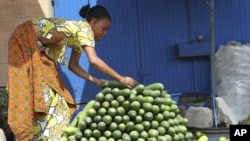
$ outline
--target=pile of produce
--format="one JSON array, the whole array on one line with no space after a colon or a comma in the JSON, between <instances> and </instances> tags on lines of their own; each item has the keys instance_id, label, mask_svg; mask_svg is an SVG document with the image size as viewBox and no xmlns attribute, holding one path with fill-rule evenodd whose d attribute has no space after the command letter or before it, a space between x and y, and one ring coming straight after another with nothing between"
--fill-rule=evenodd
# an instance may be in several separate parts
<instances>
[{"instance_id":1,"label":"pile of produce","mask_svg":"<svg viewBox=\"0 0 250 141\"><path fill-rule=\"evenodd\" d=\"M63 141L191 141L195 140L202 141L207 141L207 136L203 133L198 136L187 130L188 119L183 117L179 113L179 109L175 101L172 100L171 97L164 88L163 83L153 83L146 86L142 84L137 85L135 88L131 89L127 88L116 81L110 80L101 84L102 89L103 90L96 94L95 100L92 100L87 103L83 110L79 112L68 126L63 128L64 136L58 140ZM198 140L201 138L205 138L205 140Z\"/></svg>"}]
</instances>

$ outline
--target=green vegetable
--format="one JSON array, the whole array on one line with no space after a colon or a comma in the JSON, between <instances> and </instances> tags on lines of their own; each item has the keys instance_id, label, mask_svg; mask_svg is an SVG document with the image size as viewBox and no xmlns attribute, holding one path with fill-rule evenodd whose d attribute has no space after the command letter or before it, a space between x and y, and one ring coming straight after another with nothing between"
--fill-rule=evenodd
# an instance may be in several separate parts
<instances>
[{"instance_id":1,"label":"green vegetable","mask_svg":"<svg viewBox=\"0 0 250 141\"><path fill-rule=\"evenodd\" d=\"M78 130L78 128L76 127L68 126L64 126L62 129L62 131L68 135L69 136L71 136L75 134Z\"/></svg>"},{"instance_id":2,"label":"green vegetable","mask_svg":"<svg viewBox=\"0 0 250 141\"><path fill-rule=\"evenodd\" d=\"M145 87L143 84L139 84L133 89L137 91L137 93L142 93Z\"/></svg>"},{"instance_id":3,"label":"green vegetable","mask_svg":"<svg viewBox=\"0 0 250 141\"><path fill-rule=\"evenodd\" d=\"M159 83L153 83L146 86L140 84L131 89L114 80L105 81L101 83L102 91L96 94L95 99L88 102L84 109L76 117L71 123L71 127L64 127L63 131L65 136L61 140L65 140L72 141L76 140L80 141L130 141L134 140L139 141L162 141L166 140L193 141L199 139L203 141L202 138L206 140L205 134L198 134L196 135L189 131L187 127L188 119L180 115L177 104L171 98L171 97L164 88L163 84Z\"/></svg>"},{"instance_id":4,"label":"green vegetable","mask_svg":"<svg viewBox=\"0 0 250 141\"><path fill-rule=\"evenodd\" d=\"M110 93L111 92L111 88L110 87L107 87L103 88L102 92L104 95Z\"/></svg>"},{"instance_id":5,"label":"green vegetable","mask_svg":"<svg viewBox=\"0 0 250 141\"><path fill-rule=\"evenodd\" d=\"M150 96L154 98L159 96L160 95L160 91L159 90L155 90L145 89L143 91L143 95L146 96Z\"/></svg>"},{"instance_id":6,"label":"green vegetable","mask_svg":"<svg viewBox=\"0 0 250 141\"><path fill-rule=\"evenodd\" d=\"M76 127L77 126L79 121L79 117L77 116L74 117L74 118L69 125L69 126Z\"/></svg>"},{"instance_id":7,"label":"green vegetable","mask_svg":"<svg viewBox=\"0 0 250 141\"><path fill-rule=\"evenodd\" d=\"M107 87L112 88L117 88L121 89L128 88L126 86L119 82L115 80L108 80L101 82L100 87L103 89Z\"/></svg>"},{"instance_id":8,"label":"green vegetable","mask_svg":"<svg viewBox=\"0 0 250 141\"><path fill-rule=\"evenodd\" d=\"M150 84L146 86L145 85L145 89L150 90L163 90L164 89L164 85L161 83L158 82Z\"/></svg>"},{"instance_id":9,"label":"green vegetable","mask_svg":"<svg viewBox=\"0 0 250 141\"><path fill-rule=\"evenodd\" d=\"M68 141L68 138L66 137L61 137L61 138L56 141Z\"/></svg>"},{"instance_id":10,"label":"green vegetable","mask_svg":"<svg viewBox=\"0 0 250 141\"><path fill-rule=\"evenodd\" d=\"M78 125L80 121L84 120L87 116L88 110L92 108L92 107L95 102L95 100L92 100L88 102L82 111L79 112L70 124L70 126L75 127L76 127L76 121Z\"/></svg>"},{"instance_id":11,"label":"green vegetable","mask_svg":"<svg viewBox=\"0 0 250 141\"><path fill-rule=\"evenodd\" d=\"M131 91L129 88L124 88L126 89L123 89L120 91L121 95L125 96L123 97L128 97L130 95Z\"/></svg>"}]
</instances>

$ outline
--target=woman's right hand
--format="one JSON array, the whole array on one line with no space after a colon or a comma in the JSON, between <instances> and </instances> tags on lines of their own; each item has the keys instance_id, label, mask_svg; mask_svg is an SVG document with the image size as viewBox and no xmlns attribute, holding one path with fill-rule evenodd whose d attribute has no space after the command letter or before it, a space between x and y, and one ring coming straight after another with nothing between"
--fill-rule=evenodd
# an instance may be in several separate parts
<instances>
[{"instance_id":1,"label":"woman's right hand","mask_svg":"<svg viewBox=\"0 0 250 141\"><path fill-rule=\"evenodd\" d=\"M118 81L123 84L129 88L134 88L137 84L138 86L138 82L132 78L128 76L124 76Z\"/></svg>"},{"instance_id":2,"label":"woman's right hand","mask_svg":"<svg viewBox=\"0 0 250 141\"><path fill-rule=\"evenodd\" d=\"M94 83L99 87L102 88L100 87L102 82L107 80L103 79L98 79L96 78Z\"/></svg>"}]
</instances>

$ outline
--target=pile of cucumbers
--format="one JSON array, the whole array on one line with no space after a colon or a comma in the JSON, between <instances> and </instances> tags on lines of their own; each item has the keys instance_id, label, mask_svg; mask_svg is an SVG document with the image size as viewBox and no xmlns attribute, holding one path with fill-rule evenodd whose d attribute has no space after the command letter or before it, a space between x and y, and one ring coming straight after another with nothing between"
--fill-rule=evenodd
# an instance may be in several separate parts
<instances>
[{"instance_id":1,"label":"pile of cucumbers","mask_svg":"<svg viewBox=\"0 0 250 141\"><path fill-rule=\"evenodd\" d=\"M60 138L59 141L189 141L200 140L191 132L187 128L188 119L180 115L178 106L175 101L172 100L171 97L164 88L163 84L158 82L147 85L140 84L135 87L136 88L130 89L114 80L110 80L102 83L101 86L102 90L96 94L95 99L88 102L85 106L83 110L78 113L70 124L62 129L64 133L63 137Z\"/></svg>"}]
</instances>

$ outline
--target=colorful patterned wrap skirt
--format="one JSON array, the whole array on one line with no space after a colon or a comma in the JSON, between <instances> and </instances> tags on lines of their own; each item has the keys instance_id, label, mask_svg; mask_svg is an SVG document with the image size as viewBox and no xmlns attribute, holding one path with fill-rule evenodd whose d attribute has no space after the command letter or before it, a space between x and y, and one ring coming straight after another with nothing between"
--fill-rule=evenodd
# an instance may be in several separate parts
<instances>
[{"instance_id":1,"label":"colorful patterned wrap skirt","mask_svg":"<svg viewBox=\"0 0 250 141\"><path fill-rule=\"evenodd\" d=\"M73 113L76 107L72 96L68 91L60 76L56 63L42 52L37 44L35 31L31 21L27 21L17 27L11 36L8 45L9 45L8 52L8 76L6 89L9 97L8 104L8 122L14 134L17 141L30 141L43 140L54 141L61 137L62 133L62 127L67 125L69 123L71 114Z\"/></svg>"}]
</instances>

